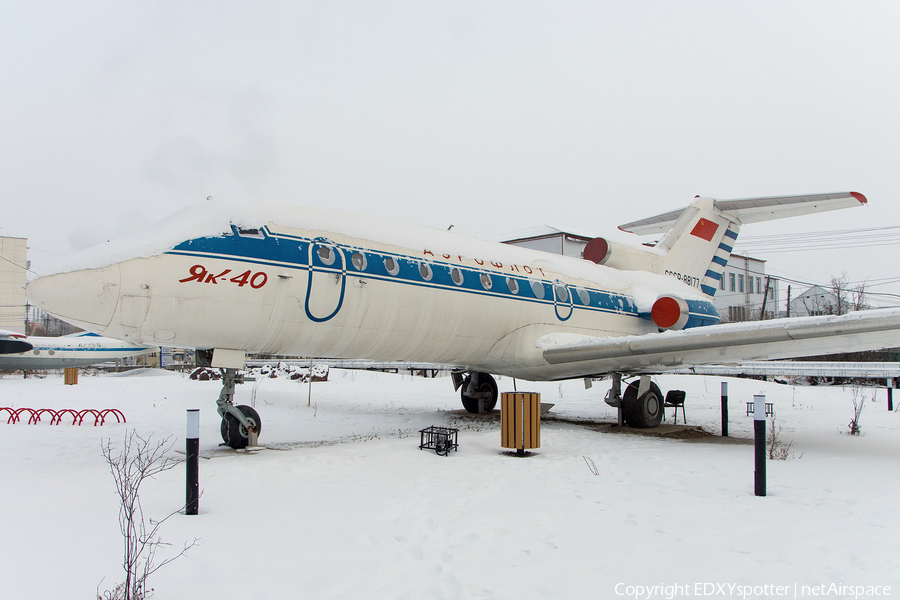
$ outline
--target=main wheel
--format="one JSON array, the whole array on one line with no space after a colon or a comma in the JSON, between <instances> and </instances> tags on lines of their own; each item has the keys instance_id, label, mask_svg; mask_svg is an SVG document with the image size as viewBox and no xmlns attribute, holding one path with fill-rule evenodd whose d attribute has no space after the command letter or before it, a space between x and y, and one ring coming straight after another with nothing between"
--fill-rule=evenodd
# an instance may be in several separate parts
<instances>
[{"instance_id":1,"label":"main wheel","mask_svg":"<svg viewBox=\"0 0 900 600\"><path fill-rule=\"evenodd\" d=\"M626 423L629 427L640 428L658 427L662 419L664 407L663 396L660 389L655 383L651 382L649 390L639 399L638 395L639 381L633 381L627 387L622 397L623 409L623 415Z\"/></svg>"},{"instance_id":2,"label":"main wheel","mask_svg":"<svg viewBox=\"0 0 900 600\"><path fill-rule=\"evenodd\" d=\"M249 442L249 433L239 420L227 412L221 422L220 430L222 438L225 444L234 449L239 449L246 448ZM255 426L256 430L257 436L261 433L261 420L256 410L250 406L244 405L236 406L246 418Z\"/></svg>"},{"instance_id":3,"label":"main wheel","mask_svg":"<svg viewBox=\"0 0 900 600\"><path fill-rule=\"evenodd\" d=\"M498 396L498 387L495 380L491 375L484 373L479 373L479 383L476 392L483 393L490 393L489 398L484 398L483 403L484 412L491 412L495 407ZM465 392L469 385L471 376L465 378L461 387L461 400L464 407L469 413L479 413L479 399L466 396Z\"/></svg>"}]
</instances>

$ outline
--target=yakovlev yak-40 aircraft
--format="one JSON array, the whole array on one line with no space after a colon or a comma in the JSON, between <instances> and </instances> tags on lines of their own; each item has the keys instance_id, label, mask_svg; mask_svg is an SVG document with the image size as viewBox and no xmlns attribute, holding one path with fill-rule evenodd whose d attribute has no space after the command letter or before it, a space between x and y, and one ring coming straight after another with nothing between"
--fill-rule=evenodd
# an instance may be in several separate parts
<instances>
[{"instance_id":1,"label":"yakovlev yak-40 aircraft","mask_svg":"<svg viewBox=\"0 0 900 600\"><path fill-rule=\"evenodd\" d=\"M900 337L900 309L866 311L838 317L816 317L722 324L711 301L742 224L866 204L861 193L841 193L719 201L700 197L686 208L619 227L638 235L669 231L655 247L629 247L598 238L588 243L584 260L480 240L453 232L317 208L264 204L220 206L208 203L173 216L139 240L96 247L59 272L33 280L26 289L31 302L50 313L90 331L143 344L158 344L207 350L211 366L225 369L225 381L218 403L224 441L233 448L246 446L249 432L260 432L260 416L250 407L233 405L234 384L247 353L434 363L455 366L454 382L468 411L492 410L499 394L493 373L534 381L611 375L613 383L606 401L619 407L630 427L658 426L663 410L663 393L647 375L689 365L791 357L896 346ZM643 375L620 392L622 375Z\"/></svg>"}]
</instances>

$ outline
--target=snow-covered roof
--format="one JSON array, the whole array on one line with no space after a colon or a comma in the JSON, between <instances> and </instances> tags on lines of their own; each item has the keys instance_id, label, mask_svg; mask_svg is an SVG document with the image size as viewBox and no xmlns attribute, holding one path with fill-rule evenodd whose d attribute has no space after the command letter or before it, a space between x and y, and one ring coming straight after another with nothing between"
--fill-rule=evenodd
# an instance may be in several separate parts
<instances>
[{"instance_id":1,"label":"snow-covered roof","mask_svg":"<svg viewBox=\"0 0 900 600\"><path fill-rule=\"evenodd\" d=\"M566 231L547 225L541 225L514 232L508 233L492 237L493 241L498 241L503 243L507 243L531 239L541 238L561 235L589 241L597 236L580 233L575 233L570 231Z\"/></svg>"}]
</instances>

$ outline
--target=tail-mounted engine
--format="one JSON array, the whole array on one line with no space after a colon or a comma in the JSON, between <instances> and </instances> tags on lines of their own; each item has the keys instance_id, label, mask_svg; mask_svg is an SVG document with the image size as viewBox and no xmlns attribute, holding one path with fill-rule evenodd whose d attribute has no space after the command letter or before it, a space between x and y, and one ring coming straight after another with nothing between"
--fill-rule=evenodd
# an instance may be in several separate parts
<instances>
[{"instance_id":1,"label":"tail-mounted engine","mask_svg":"<svg viewBox=\"0 0 900 600\"><path fill-rule=\"evenodd\" d=\"M687 302L682 298L672 295L662 295L653 304L650 315L651 319L660 329L669 330L681 330L686 326L690 317L690 311Z\"/></svg>"},{"instance_id":2,"label":"tail-mounted engine","mask_svg":"<svg viewBox=\"0 0 900 600\"><path fill-rule=\"evenodd\" d=\"M624 270L646 270L652 272L659 272L659 266L661 262L661 257L652 251L635 248L613 242L601 237L590 240L583 250L583 258L596 264Z\"/></svg>"}]
</instances>

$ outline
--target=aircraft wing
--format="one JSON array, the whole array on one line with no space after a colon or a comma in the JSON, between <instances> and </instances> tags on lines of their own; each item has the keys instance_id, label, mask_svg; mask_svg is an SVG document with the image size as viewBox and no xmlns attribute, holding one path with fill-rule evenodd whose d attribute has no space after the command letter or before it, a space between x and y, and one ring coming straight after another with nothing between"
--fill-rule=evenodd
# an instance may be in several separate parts
<instances>
[{"instance_id":1,"label":"aircraft wing","mask_svg":"<svg viewBox=\"0 0 900 600\"><path fill-rule=\"evenodd\" d=\"M879 379L883 381L900 377L900 362L848 362L795 360L793 361L743 361L733 364L709 365L696 365L676 370L675 373L721 376L739 376L820 377Z\"/></svg>"},{"instance_id":2,"label":"aircraft wing","mask_svg":"<svg viewBox=\"0 0 900 600\"><path fill-rule=\"evenodd\" d=\"M660 372L694 365L731 363L748 360L777 359L879 349L900 346L900 308L856 312L841 316L806 317L754 322L733 323L636 336L610 337L596 337L567 334L549 334L538 339L536 343L546 361L557 366L562 377L613 372Z\"/></svg>"}]
</instances>

